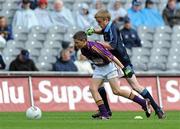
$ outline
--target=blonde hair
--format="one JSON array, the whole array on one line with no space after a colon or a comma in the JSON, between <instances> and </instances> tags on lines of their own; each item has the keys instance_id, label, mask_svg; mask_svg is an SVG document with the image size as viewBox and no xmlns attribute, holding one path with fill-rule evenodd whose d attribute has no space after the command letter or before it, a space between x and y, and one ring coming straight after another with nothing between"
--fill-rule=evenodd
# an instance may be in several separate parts
<instances>
[{"instance_id":1,"label":"blonde hair","mask_svg":"<svg viewBox=\"0 0 180 129\"><path fill-rule=\"evenodd\" d=\"M95 19L99 18L103 18L105 20L107 17L109 21L110 19L111 21L111 15L108 10L104 9L102 9L98 11L95 15Z\"/></svg>"}]
</instances>

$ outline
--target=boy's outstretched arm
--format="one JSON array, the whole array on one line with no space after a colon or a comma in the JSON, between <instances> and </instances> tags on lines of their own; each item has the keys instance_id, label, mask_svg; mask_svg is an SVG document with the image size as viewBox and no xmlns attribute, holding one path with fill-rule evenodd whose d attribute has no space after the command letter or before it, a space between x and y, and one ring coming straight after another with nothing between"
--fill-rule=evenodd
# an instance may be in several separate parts
<instances>
[{"instance_id":1,"label":"boy's outstretched arm","mask_svg":"<svg viewBox=\"0 0 180 129\"><path fill-rule=\"evenodd\" d=\"M94 33L99 34L101 35L102 33L102 29L98 28L100 29L94 29Z\"/></svg>"},{"instance_id":2,"label":"boy's outstretched arm","mask_svg":"<svg viewBox=\"0 0 180 129\"><path fill-rule=\"evenodd\" d=\"M95 33L96 34L100 34L101 35L102 33L102 29L96 29L92 27L86 30L86 35L90 36Z\"/></svg>"},{"instance_id":3,"label":"boy's outstretched arm","mask_svg":"<svg viewBox=\"0 0 180 129\"><path fill-rule=\"evenodd\" d=\"M113 60L112 60L116 65L122 69L124 68L124 65L114 56L113 55Z\"/></svg>"}]
</instances>

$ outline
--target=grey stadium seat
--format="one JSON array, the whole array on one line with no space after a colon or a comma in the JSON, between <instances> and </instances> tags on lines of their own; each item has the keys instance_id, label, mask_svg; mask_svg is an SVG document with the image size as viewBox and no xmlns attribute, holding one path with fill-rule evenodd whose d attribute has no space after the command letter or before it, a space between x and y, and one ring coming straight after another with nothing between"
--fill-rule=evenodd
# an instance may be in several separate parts
<instances>
[{"instance_id":1,"label":"grey stadium seat","mask_svg":"<svg viewBox=\"0 0 180 129\"><path fill-rule=\"evenodd\" d=\"M134 56L138 55L136 56L141 55L144 56L142 55L146 56L150 56L151 54L150 49L146 48L138 48L134 47L133 49L132 47L132 55Z\"/></svg>"},{"instance_id":2,"label":"grey stadium seat","mask_svg":"<svg viewBox=\"0 0 180 129\"><path fill-rule=\"evenodd\" d=\"M41 49L43 46L41 42L34 40L30 40L25 43L25 48L30 48Z\"/></svg>"},{"instance_id":3,"label":"grey stadium seat","mask_svg":"<svg viewBox=\"0 0 180 129\"><path fill-rule=\"evenodd\" d=\"M31 40L35 40L44 41L46 39L46 35L42 33L34 32L32 32L28 34L28 39Z\"/></svg>"},{"instance_id":4,"label":"grey stadium seat","mask_svg":"<svg viewBox=\"0 0 180 129\"><path fill-rule=\"evenodd\" d=\"M154 36L154 40L157 40L155 41L160 40L169 40L170 42L171 38L171 35L167 33L155 33Z\"/></svg>"},{"instance_id":5,"label":"grey stadium seat","mask_svg":"<svg viewBox=\"0 0 180 129\"><path fill-rule=\"evenodd\" d=\"M174 49L172 48L180 50L180 41L172 41L171 49Z\"/></svg>"},{"instance_id":6,"label":"grey stadium seat","mask_svg":"<svg viewBox=\"0 0 180 129\"><path fill-rule=\"evenodd\" d=\"M39 62L51 63L52 64L56 62L56 57L55 56L51 56L47 55L48 56L39 56L38 61Z\"/></svg>"},{"instance_id":7,"label":"grey stadium seat","mask_svg":"<svg viewBox=\"0 0 180 129\"><path fill-rule=\"evenodd\" d=\"M3 8L6 9L15 11L20 8L18 6L17 3L13 2L13 0L12 1L8 0L3 4Z\"/></svg>"},{"instance_id":8,"label":"grey stadium seat","mask_svg":"<svg viewBox=\"0 0 180 129\"><path fill-rule=\"evenodd\" d=\"M153 47L155 48L159 47L157 48L170 48L171 46L170 42L166 41L156 40L153 42Z\"/></svg>"},{"instance_id":9,"label":"grey stadium seat","mask_svg":"<svg viewBox=\"0 0 180 129\"><path fill-rule=\"evenodd\" d=\"M28 29L22 26L14 26L13 28L13 32L16 33L26 33L26 34L30 31Z\"/></svg>"},{"instance_id":10,"label":"grey stadium seat","mask_svg":"<svg viewBox=\"0 0 180 129\"><path fill-rule=\"evenodd\" d=\"M180 40L172 40L171 42L172 44L172 48L173 46L174 45L180 45Z\"/></svg>"},{"instance_id":11,"label":"grey stadium seat","mask_svg":"<svg viewBox=\"0 0 180 129\"><path fill-rule=\"evenodd\" d=\"M67 33L73 33L71 34L77 33L75 32L82 30L78 27L71 27L73 28L69 28L67 29Z\"/></svg>"},{"instance_id":12,"label":"grey stadium seat","mask_svg":"<svg viewBox=\"0 0 180 129\"><path fill-rule=\"evenodd\" d=\"M33 26L30 31L32 33L38 33L36 32L40 33L45 34L47 33L47 29L46 29L41 26Z\"/></svg>"},{"instance_id":13,"label":"grey stadium seat","mask_svg":"<svg viewBox=\"0 0 180 129\"><path fill-rule=\"evenodd\" d=\"M7 55L3 55L3 59L6 65L6 68L4 69L8 70L9 68L10 63L17 57L15 56Z\"/></svg>"},{"instance_id":14,"label":"grey stadium seat","mask_svg":"<svg viewBox=\"0 0 180 129\"><path fill-rule=\"evenodd\" d=\"M141 40L145 40L152 41L153 39L153 35L149 33L139 33L139 36Z\"/></svg>"},{"instance_id":15,"label":"grey stadium seat","mask_svg":"<svg viewBox=\"0 0 180 129\"><path fill-rule=\"evenodd\" d=\"M55 41L56 40L63 41L64 37L62 34L54 33L48 33L46 37L47 40L51 40Z\"/></svg>"},{"instance_id":16,"label":"grey stadium seat","mask_svg":"<svg viewBox=\"0 0 180 129\"><path fill-rule=\"evenodd\" d=\"M151 51L152 55L163 56L168 56L169 52L169 49L165 48L155 48L151 49Z\"/></svg>"},{"instance_id":17,"label":"grey stadium seat","mask_svg":"<svg viewBox=\"0 0 180 129\"><path fill-rule=\"evenodd\" d=\"M51 71L52 69L52 64L45 62L38 62L37 64L36 62L36 67L41 71Z\"/></svg>"},{"instance_id":18,"label":"grey stadium seat","mask_svg":"<svg viewBox=\"0 0 180 129\"><path fill-rule=\"evenodd\" d=\"M18 41L18 40L21 41L26 41L28 38L27 34L23 33L14 33L14 39Z\"/></svg>"},{"instance_id":19,"label":"grey stadium seat","mask_svg":"<svg viewBox=\"0 0 180 129\"><path fill-rule=\"evenodd\" d=\"M166 71L166 67L165 63L159 62L149 62L148 65L148 69L152 71Z\"/></svg>"},{"instance_id":20,"label":"grey stadium seat","mask_svg":"<svg viewBox=\"0 0 180 129\"><path fill-rule=\"evenodd\" d=\"M3 51L3 55L16 56L20 53L20 49L14 48L5 48Z\"/></svg>"},{"instance_id":21,"label":"grey stadium seat","mask_svg":"<svg viewBox=\"0 0 180 129\"><path fill-rule=\"evenodd\" d=\"M147 48L152 48L153 46L152 42L151 42L147 40L141 40L142 47Z\"/></svg>"},{"instance_id":22,"label":"grey stadium seat","mask_svg":"<svg viewBox=\"0 0 180 129\"><path fill-rule=\"evenodd\" d=\"M155 31L157 32L155 33L172 33L172 29L168 26L160 26L162 27L157 27Z\"/></svg>"},{"instance_id":23,"label":"grey stadium seat","mask_svg":"<svg viewBox=\"0 0 180 129\"><path fill-rule=\"evenodd\" d=\"M62 45L61 42L57 41L53 41L49 40L44 42L44 46L45 48L49 48L62 49Z\"/></svg>"},{"instance_id":24,"label":"grey stadium seat","mask_svg":"<svg viewBox=\"0 0 180 129\"><path fill-rule=\"evenodd\" d=\"M67 32L67 29L63 26L53 26L49 28L49 33L53 33L51 34L58 33L62 33L63 34Z\"/></svg>"},{"instance_id":25,"label":"grey stadium seat","mask_svg":"<svg viewBox=\"0 0 180 129\"><path fill-rule=\"evenodd\" d=\"M9 40L7 43L7 48L12 48L23 49L24 47L24 43L20 41L13 40Z\"/></svg>"},{"instance_id":26,"label":"grey stadium seat","mask_svg":"<svg viewBox=\"0 0 180 129\"><path fill-rule=\"evenodd\" d=\"M73 33L68 33L64 35L64 39L62 40L66 41L71 42L73 41L72 36L73 38Z\"/></svg>"},{"instance_id":27,"label":"grey stadium seat","mask_svg":"<svg viewBox=\"0 0 180 129\"><path fill-rule=\"evenodd\" d=\"M9 10L3 9L0 13L1 16L6 16L8 18L9 17L13 17L15 12L13 11L15 10Z\"/></svg>"},{"instance_id":28,"label":"grey stadium seat","mask_svg":"<svg viewBox=\"0 0 180 129\"><path fill-rule=\"evenodd\" d=\"M132 63L134 67L135 71L147 71L148 70L147 65L146 63L138 62L132 62Z\"/></svg>"},{"instance_id":29,"label":"grey stadium seat","mask_svg":"<svg viewBox=\"0 0 180 129\"><path fill-rule=\"evenodd\" d=\"M175 25L173 28L173 33L180 33L180 25Z\"/></svg>"},{"instance_id":30,"label":"grey stadium seat","mask_svg":"<svg viewBox=\"0 0 180 129\"><path fill-rule=\"evenodd\" d=\"M133 62L147 63L149 62L149 57L147 56L140 56L132 55L131 60Z\"/></svg>"},{"instance_id":31,"label":"grey stadium seat","mask_svg":"<svg viewBox=\"0 0 180 129\"><path fill-rule=\"evenodd\" d=\"M172 42L174 40L179 41L180 37L180 33L175 33L173 34L172 35Z\"/></svg>"},{"instance_id":32,"label":"grey stadium seat","mask_svg":"<svg viewBox=\"0 0 180 129\"><path fill-rule=\"evenodd\" d=\"M140 33L154 33L156 31L152 28L148 28L147 26L139 26L137 30L139 34Z\"/></svg>"},{"instance_id":33,"label":"grey stadium seat","mask_svg":"<svg viewBox=\"0 0 180 129\"><path fill-rule=\"evenodd\" d=\"M172 47L169 51L169 55L178 55L179 54L180 56L180 48L178 47Z\"/></svg>"},{"instance_id":34,"label":"grey stadium seat","mask_svg":"<svg viewBox=\"0 0 180 129\"><path fill-rule=\"evenodd\" d=\"M30 60L31 58L34 62L38 62L38 58L39 57L30 55Z\"/></svg>"},{"instance_id":35,"label":"grey stadium seat","mask_svg":"<svg viewBox=\"0 0 180 129\"><path fill-rule=\"evenodd\" d=\"M172 71L176 71L177 73L177 70L180 71L180 67L179 62L175 61L177 62L173 61L175 62L169 62L166 64L167 70Z\"/></svg>"},{"instance_id":36,"label":"grey stadium seat","mask_svg":"<svg viewBox=\"0 0 180 129\"><path fill-rule=\"evenodd\" d=\"M152 55L151 57L150 55L150 62L162 63L166 63L167 61L167 57L165 56Z\"/></svg>"},{"instance_id":37,"label":"grey stadium seat","mask_svg":"<svg viewBox=\"0 0 180 129\"><path fill-rule=\"evenodd\" d=\"M47 56L49 55L53 56L51 55L55 56L59 56L59 52L55 49L47 48L43 48L44 49L41 49L40 53L43 57L44 56L48 55Z\"/></svg>"},{"instance_id":38,"label":"grey stadium seat","mask_svg":"<svg viewBox=\"0 0 180 129\"><path fill-rule=\"evenodd\" d=\"M5 42L0 42L0 47L1 49L5 48L7 43Z\"/></svg>"},{"instance_id":39,"label":"grey stadium seat","mask_svg":"<svg viewBox=\"0 0 180 129\"><path fill-rule=\"evenodd\" d=\"M40 53L39 49L37 49L29 47L29 48L26 49L29 51L29 52L31 56L36 56L37 58L40 54Z\"/></svg>"},{"instance_id":40,"label":"grey stadium seat","mask_svg":"<svg viewBox=\"0 0 180 129\"><path fill-rule=\"evenodd\" d=\"M174 55L176 54L172 55L169 55L167 61L168 62L178 62L178 59L179 55Z\"/></svg>"}]
</instances>

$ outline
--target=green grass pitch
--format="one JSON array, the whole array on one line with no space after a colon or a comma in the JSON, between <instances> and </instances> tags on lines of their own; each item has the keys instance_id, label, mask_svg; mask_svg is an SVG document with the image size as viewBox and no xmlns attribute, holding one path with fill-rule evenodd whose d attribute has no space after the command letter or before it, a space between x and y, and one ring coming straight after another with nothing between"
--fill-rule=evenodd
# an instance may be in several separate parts
<instances>
[{"instance_id":1,"label":"green grass pitch","mask_svg":"<svg viewBox=\"0 0 180 129\"><path fill-rule=\"evenodd\" d=\"M43 117L39 120L27 120L25 116L25 113L0 113L0 129L180 129L180 112L176 111L172 111L174 112L167 112L167 118L164 120L160 120L153 114L152 114L151 118L147 119L145 116L143 112L113 112L113 117L109 120L92 120L90 116L91 116L92 112L82 112L84 113L76 112L50 112L46 113L46 112L43 113ZM136 120L132 119L137 115L141 115L145 119L141 120Z\"/></svg>"}]
</instances>

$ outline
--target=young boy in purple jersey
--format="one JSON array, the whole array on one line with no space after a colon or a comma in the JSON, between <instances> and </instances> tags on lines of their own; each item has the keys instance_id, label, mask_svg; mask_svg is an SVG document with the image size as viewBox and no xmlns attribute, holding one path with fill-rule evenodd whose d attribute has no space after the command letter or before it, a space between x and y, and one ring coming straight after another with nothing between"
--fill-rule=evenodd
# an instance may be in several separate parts
<instances>
[{"instance_id":1,"label":"young boy in purple jersey","mask_svg":"<svg viewBox=\"0 0 180 129\"><path fill-rule=\"evenodd\" d=\"M124 67L118 59L110 53L111 52L104 47L104 46L99 43L91 41L87 41L87 36L85 32L83 31L78 31L73 37L75 44L76 49L81 49L82 54L85 56L95 64L95 68L90 86L90 90L95 101L99 109L100 113L99 117L97 118L104 119L108 119L109 115L102 99L97 89L101 86L105 79L109 82L113 92L116 95L122 96L131 100L137 103L142 106L142 108L150 117L151 112L150 107L150 101L147 99L142 99L135 95L135 91L131 90L132 91L127 90L123 90L119 88L119 84L118 82L119 76L117 67L115 65L123 69ZM125 72L125 76L132 76L127 73L127 75ZM121 78L123 75L123 73L121 73Z\"/></svg>"},{"instance_id":2,"label":"young boy in purple jersey","mask_svg":"<svg viewBox=\"0 0 180 129\"><path fill-rule=\"evenodd\" d=\"M132 75L133 76L129 77L125 76L127 81L133 89L139 93L144 98L148 98L150 101L153 108L158 116L159 119L164 119L166 116L164 112L156 103L151 95L148 90L140 85L139 82L138 82L133 69L133 65L132 65L129 57L127 53L124 45L121 36L119 29L111 20L111 16L109 12L107 10L101 9L103 10L99 10L95 15L95 18L98 24L98 25L102 28L98 29L91 28L86 31L87 36L88 35L92 35L93 33L100 34L104 36L104 42L101 42L101 44L111 52L119 61L121 61L125 68L125 71L123 72L129 71L127 72L131 71ZM102 97L108 111L111 116L111 111L109 107L106 95L105 89L103 87L99 89L99 92ZM98 113L92 116L93 117L98 117L99 114Z\"/></svg>"}]
</instances>

